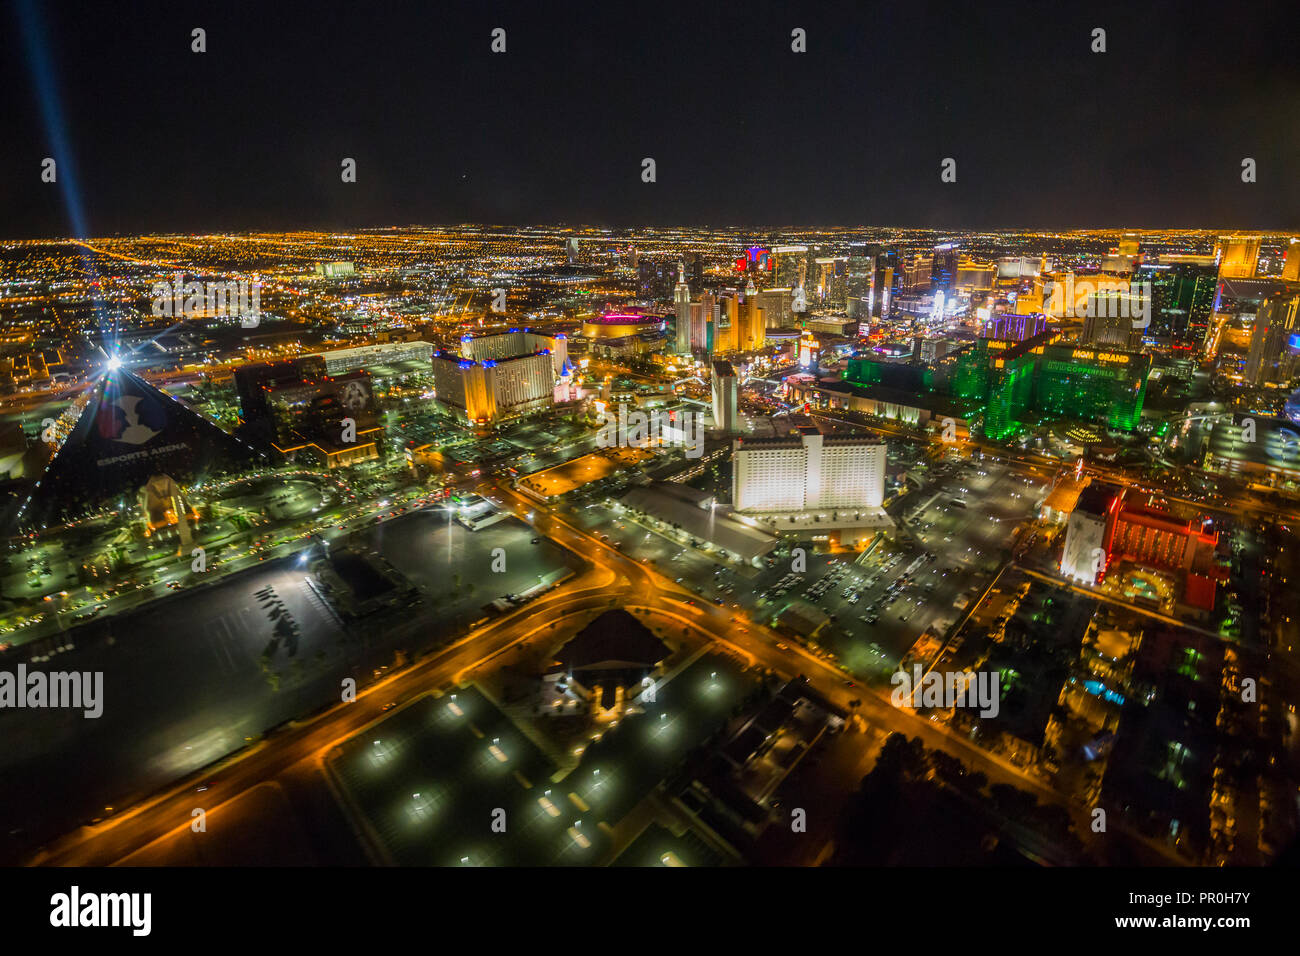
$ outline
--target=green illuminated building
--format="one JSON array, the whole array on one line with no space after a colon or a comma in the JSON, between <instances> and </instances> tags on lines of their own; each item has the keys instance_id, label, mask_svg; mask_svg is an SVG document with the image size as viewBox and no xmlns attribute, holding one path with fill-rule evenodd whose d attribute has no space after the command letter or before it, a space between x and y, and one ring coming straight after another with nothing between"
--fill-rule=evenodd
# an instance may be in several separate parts
<instances>
[{"instance_id":1,"label":"green illuminated building","mask_svg":"<svg viewBox=\"0 0 1300 956\"><path fill-rule=\"evenodd\" d=\"M1102 351L1065 345L1052 345L1045 348L1038 362L1034 403L1036 409L1050 416L1074 418L1102 423L1113 430L1130 431L1137 425L1140 417L1151 360L1148 355L1138 352Z\"/></svg>"},{"instance_id":2,"label":"green illuminated building","mask_svg":"<svg viewBox=\"0 0 1300 956\"><path fill-rule=\"evenodd\" d=\"M1130 431L1137 425L1140 417L1151 359L1144 353L1090 348L1067 344L1047 344L1039 337L997 353L992 351L988 365L988 391L984 425L985 435L998 440L1010 437L1027 425L1027 415L1095 422L1113 430ZM978 365L973 362L970 369L953 377L953 390L978 382Z\"/></svg>"},{"instance_id":3,"label":"green illuminated building","mask_svg":"<svg viewBox=\"0 0 1300 956\"><path fill-rule=\"evenodd\" d=\"M1016 349L994 359L990 367L988 395L984 424L984 431L987 436L999 440L1014 434L1021 426L1024 414L1030 406L1033 397L1036 356L1032 351Z\"/></svg>"},{"instance_id":4,"label":"green illuminated building","mask_svg":"<svg viewBox=\"0 0 1300 956\"><path fill-rule=\"evenodd\" d=\"M951 368L948 389L953 397L983 401L989 397L990 377L990 356L987 339L979 339L950 358Z\"/></svg>"},{"instance_id":5,"label":"green illuminated building","mask_svg":"<svg viewBox=\"0 0 1300 956\"><path fill-rule=\"evenodd\" d=\"M983 433L994 440L1005 440L1047 418L1094 423L1116 431L1132 431L1140 420L1151 359L1146 353L1056 343L1060 332L1050 329L1024 341L980 339L941 360L938 372L916 364L883 362L861 356L850 359L843 379L849 387L883 387L913 394L937 389L961 403L984 404Z\"/></svg>"},{"instance_id":6,"label":"green illuminated building","mask_svg":"<svg viewBox=\"0 0 1300 956\"><path fill-rule=\"evenodd\" d=\"M910 363L880 361L875 359L863 357L849 358L843 378L846 382L859 385L882 385L895 389L915 391L933 391L933 371L927 367Z\"/></svg>"}]
</instances>

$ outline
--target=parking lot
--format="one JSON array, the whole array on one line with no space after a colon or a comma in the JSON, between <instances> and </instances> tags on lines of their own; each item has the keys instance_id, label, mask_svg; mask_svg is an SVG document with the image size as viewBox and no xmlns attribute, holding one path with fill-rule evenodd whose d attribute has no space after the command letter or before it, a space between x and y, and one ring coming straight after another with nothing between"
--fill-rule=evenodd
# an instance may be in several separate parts
<instances>
[{"instance_id":1,"label":"parking lot","mask_svg":"<svg viewBox=\"0 0 1300 956\"><path fill-rule=\"evenodd\" d=\"M626 718L586 748L578 765L560 780L557 766L531 738L475 686L418 699L342 745L329 759L330 772L384 854L400 865L589 865L605 857L611 846L607 828L627 815L691 749L707 738L757 684L732 659L712 654L702 657L660 686L650 713Z\"/></svg>"},{"instance_id":2,"label":"parking lot","mask_svg":"<svg viewBox=\"0 0 1300 956\"><path fill-rule=\"evenodd\" d=\"M570 517L635 559L651 561L663 573L715 603L744 611L768 623L791 607L811 609L827 621L816 633L816 643L833 653L852 674L868 681L885 681L925 631L943 635L977 599L1010 552L1021 522L1034 516L1046 488L1040 481L1022 477L1005 464L989 460L943 462L913 471L921 480L895 510L898 528L877 533L863 552L815 553L812 542L785 541L758 569L712 559L704 547L694 548L660 535L600 501L587 502ZM793 546L804 548L804 570L794 572Z\"/></svg>"}]
</instances>

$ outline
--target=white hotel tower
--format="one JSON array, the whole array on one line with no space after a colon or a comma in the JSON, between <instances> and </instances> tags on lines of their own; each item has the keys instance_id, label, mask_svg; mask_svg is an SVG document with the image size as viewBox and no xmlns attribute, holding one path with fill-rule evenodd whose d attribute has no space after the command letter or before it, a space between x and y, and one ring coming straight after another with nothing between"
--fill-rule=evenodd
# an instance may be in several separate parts
<instances>
[{"instance_id":1,"label":"white hotel tower","mask_svg":"<svg viewBox=\"0 0 1300 956\"><path fill-rule=\"evenodd\" d=\"M738 439L733 446L733 501L735 511L754 514L808 512L823 509L881 509L883 501L886 449L884 444L866 438L850 437L823 437L814 426L800 426L798 437L771 439Z\"/></svg>"}]
</instances>

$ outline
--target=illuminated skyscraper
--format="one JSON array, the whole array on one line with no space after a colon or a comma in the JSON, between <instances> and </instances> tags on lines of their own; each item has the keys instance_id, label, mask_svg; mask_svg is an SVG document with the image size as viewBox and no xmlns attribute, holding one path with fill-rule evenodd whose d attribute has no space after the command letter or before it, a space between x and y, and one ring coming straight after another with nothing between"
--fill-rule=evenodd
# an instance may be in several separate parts
<instances>
[{"instance_id":1,"label":"illuminated skyscraper","mask_svg":"<svg viewBox=\"0 0 1300 956\"><path fill-rule=\"evenodd\" d=\"M996 265L990 262L980 262L969 259L963 259L958 262L956 274L953 280L952 285L954 290L978 291L987 291L993 289L997 276L997 270Z\"/></svg>"},{"instance_id":2,"label":"illuminated skyscraper","mask_svg":"<svg viewBox=\"0 0 1300 956\"><path fill-rule=\"evenodd\" d=\"M775 246L772 251L776 259L776 269L775 282L776 286L791 289L804 282L808 247L800 245Z\"/></svg>"},{"instance_id":3,"label":"illuminated skyscraper","mask_svg":"<svg viewBox=\"0 0 1300 956\"><path fill-rule=\"evenodd\" d=\"M679 270L678 281L674 290L674 300L676 315L675 342L675 350L678 354L687 355L691 353L692 336L691 331L691 300L690 289L685 277L685 263L679 263Z\"/></svg>"},{"instance_id":4,"label":"illuminated skyscraper","mask_svg":"<svg viewBox=\"0 0 1300 956\"><path fill-rule=\"evenodd\" d=\"M736 510L758 513L828 509L879 508L883 501L885 446L878 442L856 437L823 437L814 426L803 426L797 438L736 440L733 447L733 502Z\"/></svg>"},{"instance_id":5,"label":"illuminated skyscraper","mask_svg":"<svg viewBox=\"0 0 1300 956\"><path fill-rule=\"evenodd\" d=\"M1061 344L1044 346L1036 370L1033 399L1035 409L1049 416L1093 421L1119 431L1132 431L1140 419L1151 361L1149 356L1139 352L1091 350Z\"/></svg>"},{"instance_id":6,"label":"illuminated skyscraper","mask_svg":"<svg viewBox=\"0 0 1300 956\"><path fill-rule=\"evenodd\" d=\"M874 304L876 259L872 253L872 247L865 243L852 243L850 249L846 271L846 310L848 317L865 321L871 316Z\"/></svg>"},{"instance_id":7,"label":"illuminated skyscraper","mask_svg":"<svg viewBox=\"0 0 1300 956\"><path fill-rule=\"evenodd\" d=\"M1149 287L1151 292L1151 324L1148 334L1158 337L1168 337L1174 345L1187 344L1198 346L1204 341L1217 287L1217 270L1212 266L1187 263L1144 264L1139 267L1134 280Z\"/></svg>"},{"instance_id":8,"label":"illuminated skyscraper","mask_svg":"<svg viewBox=\"0 0 1300 956\"><path fill-rule=\"evenodd\" d=\"M712 408L715 427L727 434L733 434L740 431L740 420L738 406L739 385L736 371L730 362L720 360L712 362Z\"/></svg>"},{"instance_id":9,"label":"illuminated skyscraper","mask_svg":"<svg viewBox=\"0 0 1300 956\"><path fill-rule=\"evenodd\" d=\"M1300 309L1300 295L1294 291L1283 291L1267 296L1258 309L1243 378L1247 384L1257 386L1284 383L1290 379L1296 365L1296 351L1290 347L1292 338L1297 333L1297 314Z\"/></svg>"},{"instance_id":10,"label":"illuminated skyscraper","mask_svg":"<svg viewBox=\"0 0 1300 956\"><path fill-rule=\"evenodd\" d=\"M1107 563L1106 541L1120 502L1119 488L1095 482L1082 491L1068 521L1060 568L1063 577L1082 584L1093 585L1099 582L1104 575Z\"/></svg>"},{"instance_id":11,"label":"illuminated skyscraper","mask_svg":"<svg viewBox=\"0 0 1300 956\"><path fill-rule=\"evenodd\" d=\"M1151 365L1150 356L1140 352L1097 349L1066 344L1049 344L1056 333L1050 332L999 351L990 351L984 431L987 436L998 440L1012 436L1032 422L1029 411L1040 417L1094 422L1119 431L1131 431L1138 423L1144 401L1147 378ZM983 388L977 358L990 340L979 340L969 360L963 359L953 376L954 395L976 397Z\"/></svg>"},{"instance_id":12,"label":"illuminated skyscraper","mask_svg":"<svg viewBox=\"0 0 1300 956\"><path fill-rule=\"evenodd\" d=\"M1252 237L1222 237L1216 249L1216 256L1219 261L1219 278L1249 278L1255 275L1261 244L1260 236Z\"/></svg>"},{"instance_id":13,"label":"illuminated skyscraper","mask_svg":"<svg viewBox=\"0 0 1300 956\"><path fill-rule=\"evenodd\" d=\"M702 294L699 302L692 305L692 325L691 340L693 349L711 354L713 350L719 311L719 304L715 295L706 289Z\"/></svg>"},{"instance_id":14,"label":"illuminated skyscraper","mask_svg":"<svg viewBox=\"0 0 1300 956\"><path fill-rule=\"evenodd\" d=\"M769 289L756 293L752 300L759 309L763 311L765 329L769 329L789 327L792 315L791 306L792 288L781 288Z\"/></svg>"},{"instance_id":15,"label":"illuminated skyscraper","mask_svg":"<svg viewBox=\"0 0 1300 956\"><path fill-rule=\"evenodd\" d=\"M985 412L984 431L987 436L996 439L1008 438L1019 430L1025 411L1031 406L1033 395L1035 356L1026 348L1010 349L992 360L987 387L988 398Z\"/></svg>"},{"instance_id":16,"label":"illuminated skyscraper","mask_svg":"<svg viewBox=\"0 0 1300 956\"><path fill-rule=\"evenodd\" d=\"M746 352L755 351L763 348L766 342L764 313L753 296L747 296L739 311L740 321L737 333L737 349Z\"/></svg>"},{"instance_id":17,"label":"illuminated skyscraper","mask_svg":"<svg viewBox=\"0 0 1300 956\"><path fill-rule=\"evenodd\" d=\"M1088 313L1090 297L1108 293L1131 293L1131 275L1115 275L1095 272L1079 273L1068 271L1043 275L1043 302L1030 311L1040 311L1052 317L1069 317L1082 318Z\"/></svg>"},{"instance_id":18,"label":"illuminated skyscraper","mask_svg":"<svg viewBox=\"0 0 1300 956\"><path fill-rule=\"evenodd\" d=\"M1149 303L1143 303L1139 293L1115 291L1090 295L1086 306L1080 343L1101 348L1129 350L1136 351L1141 349L1144 330L1149 324L1143 325L1143 307L1149 308Z\"/></svg>"},{"instance_id":19,"label":"illuminated skyscraper","mask_svg":"<svg viewBox=\"0 0 1300 956\"><path fill-rule=\"evenodd\" d=\"M554 385L557 378L549 350L531 354L499 359L485 359L481 362L446 354L434 355L432 362L436 398L444 406L456 412L470 423L487 424L550 407L554 399Z\"/></svg>"},{"instance_id":20,"label":"illuminated skyscraper","mask_svg":"<svg viewBox=\"0 0 1300 956\"><path fill-rule=\"evenodd\" d=\"M894 265L887 265L881 268L878 261L878 272L876 285L877 293L877 298L873 308L873 315L887 317L891 314L896 270Z\"/></svg>"},{"instance_id":21,"label":"illuminated skyscraper","mask_svg":"<svg viewBox=\"0 0 1300 956\"><path fill-rule=\"evenodd\" d=\"M717 316L712 344L712 352L716 354L726 354L736 351L738 347L738 335L740 302L738 296L733 294L718 296Z\"/></svg>"},{"instance_id":22,"label":"illuminated skyscraper","mask_svg":"<svg viewBox=\"0 0 1300 956\"><path fill-rule=\"evenodd\" d=\"M924 291L930 289L934 259L930 256L914 256L904 261L902 268L901 291L907 293Z\"/></svg>"},{"instance_id":23,"label":"illuminated skyscraper","mask_svg":"<svg viewBox=\"0 0 1300 956\"><path fill-rule=\"evenodd\" d=\"M955 244L947 243L935 247L931 259L930 286L948 293L952 290L956 279L959 260L959 252Z\"/></svg>"},{"instance_id":24,"label":"illuminated skyscraper","mask_svg":"<svg viewBox=\"0 0 1300 956\"><path fill-rule=\"evenodd\" d=\"M1286 252L1282 276L1285 281L1300 282L1300 240L1291 239Z\"/></svg>"}]
</instances>

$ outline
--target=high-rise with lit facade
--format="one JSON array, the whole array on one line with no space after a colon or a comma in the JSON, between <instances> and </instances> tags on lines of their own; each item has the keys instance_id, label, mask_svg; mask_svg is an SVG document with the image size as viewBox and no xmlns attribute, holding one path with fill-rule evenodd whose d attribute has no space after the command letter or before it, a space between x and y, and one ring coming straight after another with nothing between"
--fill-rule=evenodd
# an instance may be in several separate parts
<instances>
[{"instance_id":1,"label":"high-rise with lit facade","mask_svg":"<svg viewBox=\"0 0 1300 956\"><path fill-rule=\"evenodd\" d=\"M932 288L948 292L953 289L957 277L959 258L959 251L954 243L946 243L935 247L931 259L930 284Z\"/></svg>"},{"instance_id":2,"label":"high-rise with lit facade","mask_svg":"<svg viewBox=\"0 0 1300 956\"><path fill-rule=\"evenodd\" d=\"M952 290L957 291L987 291L993 288L997 278L997 266L991 262L982 262L964 258L957 263L955 276L952 282Z\"/></svg>"},{"instance_id":3,"label":"high-rise with lit facade","mask_svg":"<svg viewBox=\"0 0 1300 956\"><path fill-rule=\"evenodd\" d=\"M1140 419L1151 362L1150 356L1140 352L1100 349L1068 344L1047 344L1041 340L1052 333L1045 333L1036 340L1029 340L999 352L990 353L984 433L997 440L1014 436L1037 416L1093 422L1118 431L1132 431ZM973 386L980 384L971 370L962 377Z\"/></svg>"},{"instance_id":4,"label":"high-rise with lit facade","mask_svg":"<svg viewBox=\"0 0 1300 956\"><path fill-rule=\"evenodd\" d=\"M904 261L902 266L901 281L901 291L905 293L925 291L929 289L932 281L933 256L914 256Z\"/></svg>"},{"instance_id":5,"label":"high-rise with lit facade","mask_svg":"<svg viewBox=\"0 0 1300 956\"><path fill-rule=\"evenodd\" d=\"M1273 385L1288 382L1296 366L1296 352L1291 346L1291 341L1297 330L1297 314L1300 309L1300 293L1289 290L1273 293L1263 300L1257 312L1244 372L1244 379L1247 384L1255 386Z\"/></svg>"},{"instance_id":6,"label":"high-rise with lit facade","mask_svg":"<svg viewBox=\"0 0 1300 956\"><path fill-rule=\"evenodd\" d=\"M846 312L849 318L857 318L863 321L871 317L875 299L876 261L873 251L875 246L865 243L851 243L846 268Z\"/></svg>"},{"instance_id":7,"label":"high-rise with lit facade","mask_svg":"<svg viewBox=\"0 0 1300 956\"><path fill-rule=\"evenodd\" d=\"M689 355L692 350L691 317L691 301L690 288L685 277L685 263L679 263L678 281L674 290L674 301L676 318L675 337L675 351L680 355Z\"/></svg>"},{"instance_id":8,"label":"high-rise with lit facade","mask_svg":"<svg viewBox=\"0 0 1300 956\"><path fill-rule=\"evenodd\" d=\"M854 437L824 437L814 426L801 426L797 438L739 439L733 444L733 500L736 511L754 513L795 512L822 509L879 508L883 503L885 446L873 440Z\"/></svg>"},{"instance_id":9,"label":"high-rise with lit facade","mask_svg":"<svg viewBox=\"0 0 1300 956\"><path fill-rule=\"evenodd\" d=\"M807 261L808 247L800 245L773 246L772 252L776 260L775 286L792 289L804 283Z\"/></svg>"},{"instance_id":10,"label":"high-rise with lit facade","mask_svg":"<svg viewBox=\"0 0 1300 956\"><path fill-rule=\"evenodd\" d=\"M711 386L714 427L729 435L740 431L740 422L738 402L739 384L738 377L734 368L730 362L721 360L712 362L712 379Z\"/></svg>"},{"instance_id":11,"label":"high-rise with lit facade","mask_svg":"<svg viewBox=\"0 0 1300 956\"><path fill-rule=\"evenodd\" d=\"M1046 346L1039 360L1035 378L1034 401L1036 409L1050 416L1075 418L1098 423L1119 431L1131 431L1139 422L1151 362L1150 357L1140 352L1108 351L1077 348L1070 345L1058 344Z\"/></svg>"},{"instance_id":12,"label":"high-rise with lit facade","mask_svg":"<svg viewBox=\"0 0 1300 956\"><path fill-rule=\"evenodd\" d=\"M1074 508L1069 516L1060 566L1061 575L1071 581L1088 585L1098 584L1105 573L1107 561L1106 546L1108 530L1120 500L1117 488L1100 483L1094 483L1083 489Z\"/></svg>"},{"instance_id":13,"label":"high-rise with lit facade","mask_svg":"<svg viewBox=\"0 0 1300 956\"><path fill-rule=\"evenodd\" d=\"M1109 349L1140 350L1144 331L1150 325L1142 316L1149 317L1149 302L1144 302L1139 295L1129 292L1109 292L1094 294L1088 297L1079 344Z\"/></svg>"},{"instance_id":14,"label":"high-rise with lit facade","mask_svg":"<svg viewBox=\"0 0 1300 956\"><path fill-rule=\"evenodd\" d=\"M1249 278L1255 276L1261 245L1261 236L1221 238L1216 249L1216 256L1219 261L1219 278Z\"/></svg>"},{"instance_id":15,"label":"high-rise with lit facade","mask_svg":"<svg viewBox=\"0 0 1300 956\"><path fill-rule=\"evenodd\" d=\"M1214 267L1192 263L1164 262L1157 264L1141 264L1135 275L1135 282L1150 289L1151 323L1148 334L1160 338L1167 338L1173 346L1198 347L1205 340L1217 286L1217 272Z\"/></svg>"},{"instance_id":16,"label":"high-rise with lit facade","mask_svg":"<svg viewBox=\"0 0 1300 956\"><path fill-rule=\"evenodd\" d=\"M461 338L461 357L477 362L488 360L502 360L544 352L550 355L553 370L557 378L562 372L568 360L567 337L564 333L549 335L533 332L527 329L511 329L506 332L476 336L466 335Z\"/></svg>"},{"instance_id":17,"label":"high-rise with lit facade","mask_svg":"<svg viewBox=\"0 0 1300 956\"><path fill-rule=\"evenodd\" d=\"M438 401L471 423L482 425L544 409L553 403L556 376L549 351L543 350L536 353L499 359L485 359L481 362L443 353L435 354L432 359L435 392Z\"/></svg>"},{"instance_id":18,"label":"high-rise with lit facade","mask_svg":"<svg viewBox=\"0 0 1300 956\"><path fill-rule=\"evenodd\" d=\"M719 296L717 316L712 347L712 354L728 354L736 351L738 347L738 338L740 302L738 294Z\"/></svg>"},{"instance_id":19,"label":"high-rise with lit facade","mask_svg":"<svg viewBox=\"0 0 1300 956\"><path fill-rule=\"evenodd\" d=\"M756 308L763 312L763 324L766 329L784 328L789 326L793 315L791 307L792 289L787 287L768 289L759 292L752 298Z\"/></svg>"},{"instance_id":20,"label":"high-rise with lit facade","mask_svg":"<svg viewBox=\"0 0 1300 956\"><path fill-rule=\"evenodd\" d=\"M692 305L692 346L694 350L702 351L709 354L713 352L720 306L717 298L713 292L706 289L701 295L699 302Z\"/></svg>"}]
</instances>

